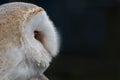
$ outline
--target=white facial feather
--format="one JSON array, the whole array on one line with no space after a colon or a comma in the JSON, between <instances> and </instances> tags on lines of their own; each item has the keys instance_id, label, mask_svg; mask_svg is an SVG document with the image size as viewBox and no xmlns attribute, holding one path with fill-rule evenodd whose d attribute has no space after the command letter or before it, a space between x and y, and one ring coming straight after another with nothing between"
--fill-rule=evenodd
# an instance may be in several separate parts
<instances>
[{"instance_id":1,"label":"white facial feather","mask_svg":"<svg viewBox=\"0 0 120 80\"><path fill-rule=\"evenodd\" d=\"M58 34L52 22L49 18L44 10L44 9L33 4L20 2L15 2L6 4L0 6L0 80L26 80L39 77L40 80L44 80L46 79L43 73L48 67L52 59L52 57L56 56L59 50L59 39ZM35 35L35 31L39 32ZM36 35L37 37L37 38L35 37Z\"/></svg>"}]
</instances>

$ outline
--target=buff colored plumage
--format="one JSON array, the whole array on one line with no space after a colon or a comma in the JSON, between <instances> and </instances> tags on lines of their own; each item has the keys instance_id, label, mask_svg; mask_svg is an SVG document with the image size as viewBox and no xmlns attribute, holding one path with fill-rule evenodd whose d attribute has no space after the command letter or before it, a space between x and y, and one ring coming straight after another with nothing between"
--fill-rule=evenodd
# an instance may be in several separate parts
<instances>
[{"instance_id":1,"label":"buff colored plumage","mask_svg":"<svg viewBox=\"0 0 120 80\"><path fill-rule=\"evenodd\" d=\"M6 4L0 6L0 80L28 80L32 79L45 80L47 79L44 75L43 73L48 67L53 57L57 55L59 47L59 38L55 28L53 24L47 15L44 9L33 4L20 2L15 2ZM37 34L35 32L36 30Z\"/></svg>"}]
</instances>

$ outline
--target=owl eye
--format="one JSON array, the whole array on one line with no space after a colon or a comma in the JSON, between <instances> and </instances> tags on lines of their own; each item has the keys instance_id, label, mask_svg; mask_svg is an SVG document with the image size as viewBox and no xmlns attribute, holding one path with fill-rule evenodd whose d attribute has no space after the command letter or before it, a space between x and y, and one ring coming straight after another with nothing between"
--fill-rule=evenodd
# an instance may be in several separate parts
<instances>
[{"instance_id":1,"label":"owl eye","mask_svg":"<svg viewBox=\"0 0 120 80\"><path fill-rule=\"evenodd\" d=\"M43 32L35 31L34 32L34 38L40 42L43 43L43 39L44 37L42 33Z\"/></svg>"},{"instance_id":2,"label":"owl eye","mask_svg":"<svg viewBox=\"0 0 120 80\"><path fill-rule=\"evenodd\" d=\"M39 36L39 32L38 31L34 31L34 35L35 39Z\"/></svg>"}]
</instances>

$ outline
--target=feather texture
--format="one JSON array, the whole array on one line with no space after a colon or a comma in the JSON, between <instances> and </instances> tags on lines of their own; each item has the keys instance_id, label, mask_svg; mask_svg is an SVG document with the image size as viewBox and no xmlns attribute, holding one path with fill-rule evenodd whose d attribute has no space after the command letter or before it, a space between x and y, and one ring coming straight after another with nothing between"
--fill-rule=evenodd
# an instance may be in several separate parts
<instances>
[{"instance_id":1,"label":"feather texture","mask_svg":"<svg viewBox=\"0 0 120 80\"><path fill-rule=\"evenodd\" d=\"M41 80L47 80L43 73L48 67L52 59L52 57L56 56L59 50L59 39L58 34L52 22L47 15L44 9L33 4L20 2L15 2L6 4L0 6L0 80L27 80L33 78L38 78Z\"/></svg>"}]
</instances>

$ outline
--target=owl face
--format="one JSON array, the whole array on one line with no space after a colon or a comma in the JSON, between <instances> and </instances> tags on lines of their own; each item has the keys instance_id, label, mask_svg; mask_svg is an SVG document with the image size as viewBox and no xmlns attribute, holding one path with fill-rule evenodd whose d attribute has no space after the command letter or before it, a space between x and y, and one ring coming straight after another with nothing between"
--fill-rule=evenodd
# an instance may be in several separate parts
<instances>
[{"instance_id":1,"label":"owl face","mask_svg":"<svg viewBox=\"0 0 120 80\"><path fill-rule=\"evenodd\" d=\"M47 68L48 67L50 62L51 62L52 57L56 56L58 52L59 46L59 38L55 28L52 22L47 15L44 9L33 4L18 2L13 2L15 3L11 3L5 4L0 6L0 79L3 80L27 80L33 77L41 77L42 80L43 76L43 73Z\"/></svg>"}]
</instances>

